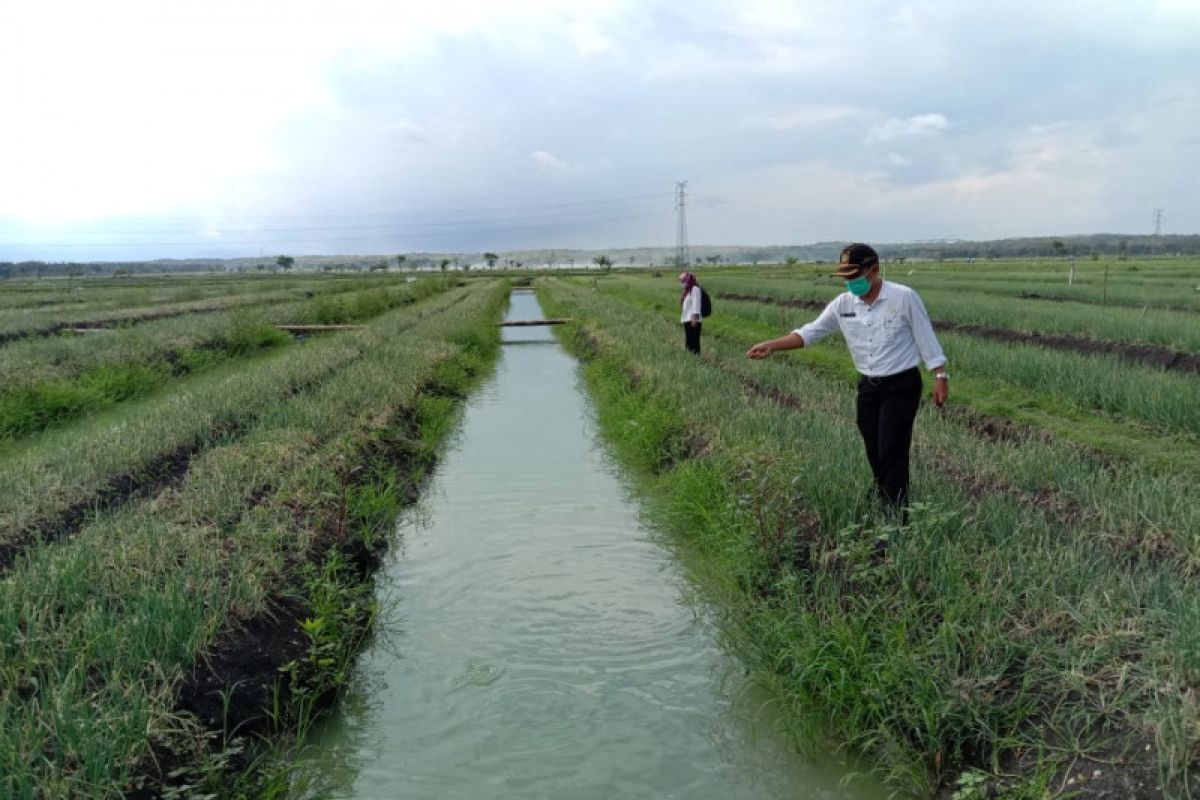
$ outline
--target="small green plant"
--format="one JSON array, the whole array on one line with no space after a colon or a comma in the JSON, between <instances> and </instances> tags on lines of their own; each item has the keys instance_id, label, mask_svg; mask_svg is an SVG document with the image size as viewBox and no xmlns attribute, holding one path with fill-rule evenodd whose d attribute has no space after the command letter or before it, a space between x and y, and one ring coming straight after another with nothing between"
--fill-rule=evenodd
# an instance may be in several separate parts
<instances>
[{"instance_id":1,"label":"small green plant","mask_svg":"<svg viewBox=\"0 0 1200 800\"><path fill-rule=\"evenodd\" d=\"M956 788L951 796L951 800L982 800L987 797L987 786L990 776L984 772L972 769L961 773L955 783Z\"/></svg>"}]
</instances>

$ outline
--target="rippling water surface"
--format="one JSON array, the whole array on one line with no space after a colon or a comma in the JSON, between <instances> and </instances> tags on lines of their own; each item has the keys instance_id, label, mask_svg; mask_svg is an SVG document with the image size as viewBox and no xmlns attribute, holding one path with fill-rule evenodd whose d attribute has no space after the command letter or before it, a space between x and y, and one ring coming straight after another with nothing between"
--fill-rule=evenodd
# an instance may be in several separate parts
<instances>
[{"instance_id":1,"label":"rippling water surface","mask_svg":"<svg viewBox=\"0 0 1200 800\"><path fill-rule=\"evenodd\" d=\"M355 681L341 706L319 729L310 764L321 796L444 800L504 798L882 798L877 790L839 788L840 771L808 764L787 747L757 711L761 701L739 693L705 616L682 600L687 587L673 558L646 530L599 445L572 361L546 328L508 328L498 370L468 402L461 434L442 462L418 509L401 519L403 544L380 578L380 590L395 606L388 629L360 659ZM515 292L509 318L540 318L542 313L531 293Z\"/></svg>"}]
</instances>

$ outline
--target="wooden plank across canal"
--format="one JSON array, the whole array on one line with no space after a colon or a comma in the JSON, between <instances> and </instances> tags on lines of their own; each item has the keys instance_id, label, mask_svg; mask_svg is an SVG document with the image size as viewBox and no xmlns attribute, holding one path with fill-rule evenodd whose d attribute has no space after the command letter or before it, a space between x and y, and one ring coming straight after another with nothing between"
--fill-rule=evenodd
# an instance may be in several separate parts
<instances>
[{"instance_id":1,"label":"wooden plank across canal","mask_svg":"<svg viewBox=\"0 0 1200 800\"><path fill-rule=\"evenodd\" d=\"M557 325L565 324L571 321L571 318L550 318L548 319L520 320L511 320L498 323L498 326L505 327L532 326Z\"/></svg>"}]
</instances>

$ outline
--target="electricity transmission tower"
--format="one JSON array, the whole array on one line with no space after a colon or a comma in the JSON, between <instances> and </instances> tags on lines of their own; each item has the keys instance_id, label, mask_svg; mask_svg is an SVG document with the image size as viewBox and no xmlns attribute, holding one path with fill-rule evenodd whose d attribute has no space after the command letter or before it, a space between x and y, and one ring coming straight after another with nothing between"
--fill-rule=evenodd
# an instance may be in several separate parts
<instances>
[{"instance_id":1,"label":"electricity transmission tower","mask_svg":"<svg viewBox=\"0 0 1200 800\"><path fill-rule=\"evenodd\" d=\"M683 270L690 262L690 255L688 249L686 218L686 189L687 181L676 182L675 195L675 201L677 214L676 252L675 259L676 265Z\"/></svg>"},{"instance_id":2,"label":"electricity transmission tower","mask_svg":"<svg viewBox=\"0 0 1200 800\"><path fill-rule=\"evenodd\" d=\"M1154 233L1155 237L1161 235L1161 231L1164 212L1164 208L1158 208L1153 210Z\"/></svg>"}]
</instances>

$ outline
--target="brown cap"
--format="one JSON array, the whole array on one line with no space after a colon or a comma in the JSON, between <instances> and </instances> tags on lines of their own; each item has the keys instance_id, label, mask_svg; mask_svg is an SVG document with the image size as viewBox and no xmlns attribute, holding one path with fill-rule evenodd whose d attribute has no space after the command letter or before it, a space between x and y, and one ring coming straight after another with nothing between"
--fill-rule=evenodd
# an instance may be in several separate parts
<instances>
[{"instance_id":1,"label":"brown cap","mask_svg":"<svg viewBox=\"0 0 1200 800\"><path fill-rule=\"evenodd\" d=\"M848 278L856 274L860 270L864 270L879 263L879 259L875 250L867 244L855 243L848 246L842 250L839 259L839 266L836 272L831 274L836 277Z\"/></svg>"}]
</instances>

